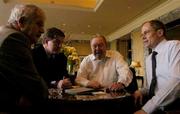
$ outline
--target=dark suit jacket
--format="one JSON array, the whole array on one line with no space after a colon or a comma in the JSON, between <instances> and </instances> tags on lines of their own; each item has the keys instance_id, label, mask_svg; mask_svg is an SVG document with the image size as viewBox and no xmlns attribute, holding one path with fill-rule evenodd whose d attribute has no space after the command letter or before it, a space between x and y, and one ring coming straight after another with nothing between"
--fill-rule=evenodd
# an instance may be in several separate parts
<instances>
[{"instance_id":1,"label":"dark suit jacket","mask_svg":"<svg viewBox=\"0 0 180 114\"><path fill-rule=\"evenodd\" d=\"M0 28L0 108L1 106L0 111L2 111L7 105L10 111L10 106L14 107L18 101L21 96L24 96L36 104L37 102L47 98L48 96L48 91L47 86L44 81L39 75L33 63L33 61L30 48L30 43L29 38L22 33L8 27L4 26ZM3 104L4 108L1 107Z\"/></svg>"},{"instance_id":2,"label":"dark suit jacket","mask_svg":"<svg viewBox=\"0 0 180 114\"><path fill-rule=\"evenodd\" d=\"M64 78L62 77L64 76L68 77L68 73L66 68L67 66L67 60L66 56L62 53L51 55L52 56L48 57L43 46L41 45L43 44L38 44L40 45L36 45L32 51L34 62L37 69L40 74L44 79L49 87L52 87L51 81L58 81ZM56 83L54 86L56 87Z\"/></svg>"}]
</instances>

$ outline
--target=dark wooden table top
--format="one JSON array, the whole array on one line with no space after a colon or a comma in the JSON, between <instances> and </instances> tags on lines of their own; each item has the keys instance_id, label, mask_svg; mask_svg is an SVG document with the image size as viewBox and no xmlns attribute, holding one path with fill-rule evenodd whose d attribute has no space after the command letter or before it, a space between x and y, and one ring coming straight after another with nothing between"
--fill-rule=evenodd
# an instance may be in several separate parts
<instances>
[{"instance_id":1,"label":"dark wooden table top","mask_svg":"<svg viewBox=\"0 0 180 114\"><path fill-rule=\"evenodd\" d=\"M134 101L131 95L125 91L113 92L107 92L102 89L100 90L98 90L86 92L82 94L68 94L64 92L62 93L60 90L52 88L50 89L49 90L49 107L53 114L60 114L58 113L65 114L112 114L116 113L121 114L129 114L133 113L134 107Z\"/></svg>"}]
</instances>

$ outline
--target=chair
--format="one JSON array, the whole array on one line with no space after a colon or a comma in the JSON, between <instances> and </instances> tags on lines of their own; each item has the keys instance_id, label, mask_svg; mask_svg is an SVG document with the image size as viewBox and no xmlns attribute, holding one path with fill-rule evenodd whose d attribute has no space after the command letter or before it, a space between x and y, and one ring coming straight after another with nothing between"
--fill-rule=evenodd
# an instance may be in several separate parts
<instances>
[{"instance_id":1,"label":"chair","mask_svg":"<svg viewBox=\"0 0 180 114\"><path fill-rule=\"evenodd\" d=\"M129 68L133 74L133 78L132 81L129 85L129 86L125 88L129 93L134 93L137 89L138 91L138 86L136 78L136 73L134 68L131 67Z\"/></svg>"},{"instance_id":2,"label":"chair","mask_svg":"<svg viewBox=\"0 0 180 114\"><path fill-rule=\"evenodd\" d=\"M164 110L165 114L180 114L180 98L177 99L171 104L165 107L164 106Z\"/></svg>"}]
</instances>

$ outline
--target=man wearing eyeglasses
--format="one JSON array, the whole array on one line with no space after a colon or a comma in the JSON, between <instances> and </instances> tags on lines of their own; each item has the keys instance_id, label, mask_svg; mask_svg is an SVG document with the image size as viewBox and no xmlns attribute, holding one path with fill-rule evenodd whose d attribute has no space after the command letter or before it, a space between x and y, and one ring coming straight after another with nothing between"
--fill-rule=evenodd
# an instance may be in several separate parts
<instances>
[{"instance_id":1,"label":"man wearing eyeglasses","mask_svg":"<svg viewBox=\"0 0 180 114\"><path fill-rule=\"evenodd\" d=\"M42 44L40 44L36 45L32 51L34 62L37 69L41 76L43 77L47 84L49 88L67 88L71 86L71 83L68 77L68 72L66 68L67 64L67 59L64 53L59 53L59 51L62 45L63 41L65 37L64 33L59 29L54 27L48 29L47 30L42 39Z\"/></svg>"},{"instance_id":2,"label":"man wearing eyeglasses","mask_svg":"<svg viewBox=\"0 0 180 114\"><path fill-rule=\"evenodd\" d=\"M176 40L168 41L166 39L166 31L165 27L163 23L157 20L152 20L146 22L142 25L141 32L142 37L145 47L152 49L152 53L146 58L146 67L147 81L147 85L141 90L139 90L134 93L135 101L137 104L138 102L142 105L142 100L144 100L146 95L148 101L144 104L143 104L142 108L133 114L165 114L162 110L166 109L171 106L175 107L180 106L178 98L180 97L180 41L174 41Z\"/></svg>"}]
</instances>

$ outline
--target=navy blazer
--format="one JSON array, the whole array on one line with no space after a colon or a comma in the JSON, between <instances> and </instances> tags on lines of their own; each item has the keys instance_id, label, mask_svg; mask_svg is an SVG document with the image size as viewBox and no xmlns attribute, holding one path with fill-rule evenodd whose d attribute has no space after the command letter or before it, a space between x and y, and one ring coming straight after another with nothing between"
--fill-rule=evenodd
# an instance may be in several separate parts
<instances>
[{"instance_id":1,"label":"navy blazer","mask_svg":"<svg viewBox=\"0 0 180 114\"><path fill-rule=\"evenodd\" d=\"M58 81L64 78L63 77L63 76L68 77L67 64L67 57L62 53L52 55L49 57L46 53L44 48L42 44L39 44L35 46L33 50L32 48L33 59L36 67L41 76L43 77L46 82L48 86L48 87L52 87L51 81Z\"/></svg>"}]
</instances>

